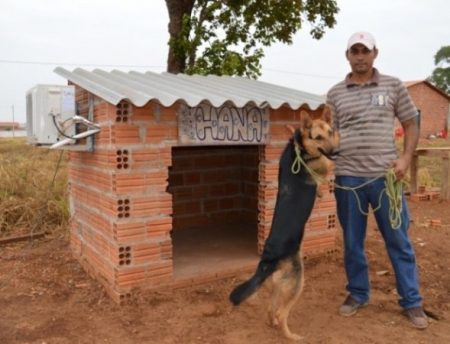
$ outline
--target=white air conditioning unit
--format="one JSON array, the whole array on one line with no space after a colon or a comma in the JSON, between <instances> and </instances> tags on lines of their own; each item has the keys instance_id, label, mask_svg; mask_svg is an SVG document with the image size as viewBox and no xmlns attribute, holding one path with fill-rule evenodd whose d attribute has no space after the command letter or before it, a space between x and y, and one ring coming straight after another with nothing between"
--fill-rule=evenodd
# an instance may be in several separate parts
<instances>
[{"instance_id":1,"label":"white air conditioning unit","mask_svg":"<svg viewBox=\"0 0 450 344\"><path fill-rule=\"evenodd\" d=\"M64 123L76 115L75 94L75 90L74 86L55 85L37 85L28 91L26 95L27 115L27 123L26 123L28 142L32 144L43 145L50 144L54 144L62 140L75 135L75 126L64 128Z\"/></svg>"}]
</instances>

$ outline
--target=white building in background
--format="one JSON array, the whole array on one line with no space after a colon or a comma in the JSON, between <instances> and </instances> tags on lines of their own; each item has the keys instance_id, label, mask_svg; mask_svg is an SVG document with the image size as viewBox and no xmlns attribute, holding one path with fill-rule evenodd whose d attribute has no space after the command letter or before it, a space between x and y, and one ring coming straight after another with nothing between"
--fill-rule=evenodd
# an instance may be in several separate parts
<instances>
[{"instance_id":1,"label":"white building in background","mask_svg":"<svg viewBox=\"0 0 450 344\"><path fill-rule=\"evenodd\" d=\"M26 136L26 132L25 125L17 122L0 122L0 138L19 137L24 137Z\"/></svg>"}]
</instances>

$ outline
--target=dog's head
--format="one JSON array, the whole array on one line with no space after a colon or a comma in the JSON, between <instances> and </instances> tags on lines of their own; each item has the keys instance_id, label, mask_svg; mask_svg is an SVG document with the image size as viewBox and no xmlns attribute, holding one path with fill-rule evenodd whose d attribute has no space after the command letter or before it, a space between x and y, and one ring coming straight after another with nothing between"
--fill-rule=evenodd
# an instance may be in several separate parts
<instances>
[{"instance_id":1,"label":"dog's head","mask_svg":"<svg viewBox=\"0 0 450 344\"><path fill-rule=\"evenodd\" d=\"M314 156L324 154L329 160L336 154L339 143L339 137L338 133L333 131L331 127L331 113L328 107L324 107L321 116L313 120L307 111L301 111L300 130L302 142L300 143L309 155Z\"/></svg>"},{"instance_id":2,"label":"dog's head","mask_svg":"<svg viewBox=\"0 0 450 344\"><path fill-rule=\"evenodd\" d=\"M292 127L288 126L288 129L293 133L294 141L299 147L306 161L321 160L323 164L323 157L327 160L331 160L333 156L337 154L337 150L339 143L339 134L331 129L331 113L328 107L325 106L321 114L318 118L312 118L310 114L305 111L301 111L300 116L300 127L296 130ZM317 164L313 164L318 166L319 169L323 169Z\"/></svg>"}]
</instances>

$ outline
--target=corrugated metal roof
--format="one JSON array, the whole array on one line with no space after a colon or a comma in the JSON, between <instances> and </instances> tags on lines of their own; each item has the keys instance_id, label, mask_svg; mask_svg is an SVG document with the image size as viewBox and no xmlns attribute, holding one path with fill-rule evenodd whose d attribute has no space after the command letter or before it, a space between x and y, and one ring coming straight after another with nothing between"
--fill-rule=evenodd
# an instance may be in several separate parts
<instances>
[{"instance_id":1,"label":"corrugated metal roof","mask_svg":"<svg viewBox=\"0 0 450 344\"><path fill-rule=\"evenodd\" d=\"M182 101L193 107L205 101L216 107L220 106L229 101L237 107L242 107L250 103L260 107L267 105L274 109L287 105L294 110L304 106L314 110L325 102L325 97L268 83L240 77L218 76L211 75L207 76L161 73L148 72L144 73L131 71L127 73L115 70L109 72L98 69L91 71L78 68L71 72L61 67L57 67L54 72L81 87L112 104L117 105L121 100L126 100L139 107L143 106L152 100L158 100L163 106L168 107L178 101Z\"/></svg>"}]
</instances>

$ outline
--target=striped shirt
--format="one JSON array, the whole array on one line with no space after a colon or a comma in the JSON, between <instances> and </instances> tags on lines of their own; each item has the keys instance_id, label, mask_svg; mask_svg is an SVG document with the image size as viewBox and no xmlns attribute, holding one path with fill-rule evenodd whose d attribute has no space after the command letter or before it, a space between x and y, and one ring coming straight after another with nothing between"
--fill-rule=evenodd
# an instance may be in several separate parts
<instances>
[{"instance_id":1,"label":"striped shirt","mask_svg":"<svg viewBox=\"0 0 450 344\"><path fill-rule=\"evenodd\" d=\"M397 159L397 153L394 138L394 120L396 116L401 123L418 115L418 111L412 102L406 89L402 82L397 78L381 74L374 68L374 74L371 80L364 84L356 84L350 80L350 74L341 82L332 87L327 95L327 104L332 108L334 129L339 130L340 140L339 154L336 158L335 175L342 176L374 177L384 173L393 160Z\"/></svg>"}]
</instances>

